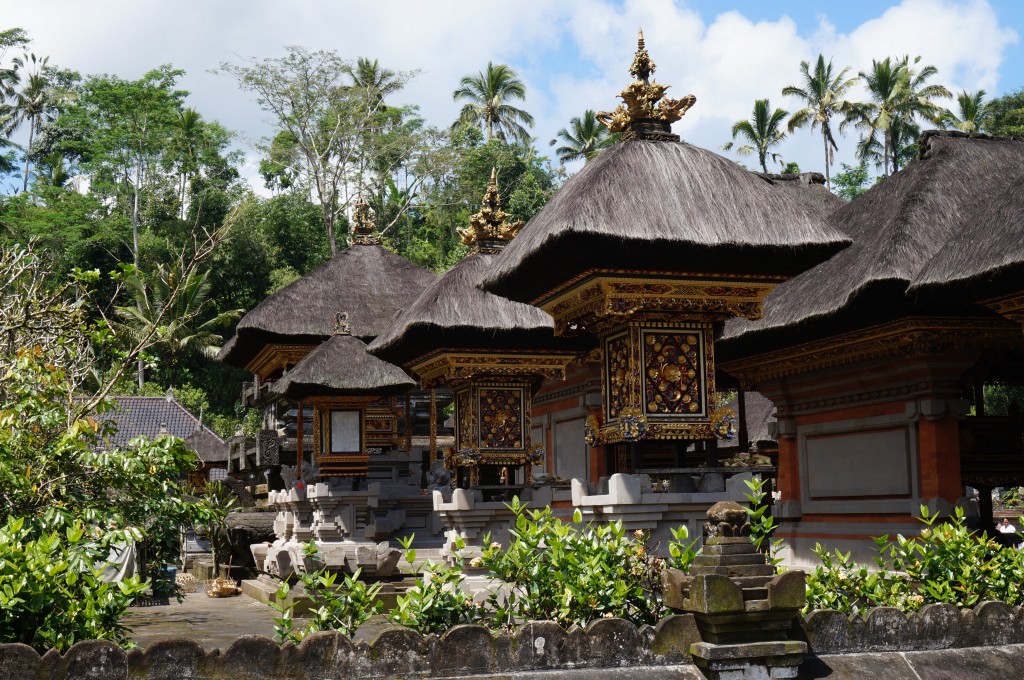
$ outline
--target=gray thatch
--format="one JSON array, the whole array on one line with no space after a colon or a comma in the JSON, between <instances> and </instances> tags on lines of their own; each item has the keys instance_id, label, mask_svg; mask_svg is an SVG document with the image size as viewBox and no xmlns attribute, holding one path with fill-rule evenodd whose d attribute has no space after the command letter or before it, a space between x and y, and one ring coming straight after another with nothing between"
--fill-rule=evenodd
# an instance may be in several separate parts
<instances>
[{"instance_id":1,"label":"gray thatch","mask_svg":"<svg viewBox=\"0 0 1024 680\"><path fill-rule=\"evenodd\" d=\"M333 336L311 352L283 377L274 383L272 390L275 394L297 400L309 396L332 396L385 395L402 392L415 386L416 382L400 368L370 354L365 343L353 336L340 334Z\"/></svg>"},{"instance_id":2,"label":"gray thatch","mask_svg":"<svg viewBox=\"0 0 1024 680\"><path fill-rule=\"evenodd\" d=\"M820 218L824 219L841 207L847 202L834 194L825 187L825 178L823 174L814 172L777 174L754 173L801 205L810 212Z\"/></svg>"},{"instance_id":3,"label":"gray thatch","mask_svg":"<svg viewBox=\"0 0 1024 680\"><path fill-rule=\"evenodd\" d=\"M402 309L436 278L435 274L419 267L378 245L355 245L343 251L321 266L276 292L251 310L238 323L236 337L223 348L217 358L228 364L243 367L269 342L315 342L332 335L337 313L347 311L352 335L368 340L374 338L390 325L398 311Z\"/></svg>"},{"instance_id":4,"label":"gray thatch","mask_svg":"<svg viewBox=\"0 0 1024 680\"><path fill-rule=\"evenodd\" d=\"M922 134L920 158L832 214L829 221L854 239L854 244L825 262L777 287L765 300L763 320L733 319L727 323L724 338L734 338L751 332L790 326L813 319L837 314L859 297L861 307L876 318L887 313L898 314L908 285L948 241L958 233L962 226L998 197L1024 172L1024 142L966 136L961 133L935 132Z\"/></svg>"},{"instance_id":5,"label":"gray thatch","mask_svg":"<svg viewBox=\"0 0 1024 680\"><path fill-rule=\"evenodd\" d=\"M775 407L773 403L758 392L748 391L744 395L745 403L747 435L749 440L753 442L765 440L771 440L775 438L772 434L770 425L775 423Z\"/></svg>"},{"instance_id":6,"label":"gray thatch","mask_svg":"<svg viewBox=\"0 0 1024 680\"><path fill-rule=\"evenodd\" d=\"M516 237L483 283L488 290L516 300L532 301L567 280L591 268L636 269L667 271L795 274L817 264L850 243L847 237L770 183L713 152L681 142L630 140L608 149L574 175Z\"/></svg>"},{"instance_id":7,"label":"gray thatch","mask_svg":"<svg viewBox=\"0 0 1024 680\"><path fill-rule=\"evenodd\" d=\"M968 281L979 285L996 278L1015 279L1015 290L1024 290L1024 227L1024 175L1010 184L1003 194L970 217L913 281L911 290L943 284L954 284L958 286ZM993 297L1007 291L987 290Z\"/></svg>"},{"instance_id":8,"label":"gray thatch","mask_svg":"<svg viewBox=\"0 0 1024 680\"><path fill-rule=\"evenodd\" d=\"M406 363L439 348L512 349L529 349L553 344L553 320L548 314L533 306L509 300L479 289L480 281L504 255L476 253L468 256L439 278L396 318L392 326L370 344L370 351L397 363Z\"/></svg>"}]
</instances>

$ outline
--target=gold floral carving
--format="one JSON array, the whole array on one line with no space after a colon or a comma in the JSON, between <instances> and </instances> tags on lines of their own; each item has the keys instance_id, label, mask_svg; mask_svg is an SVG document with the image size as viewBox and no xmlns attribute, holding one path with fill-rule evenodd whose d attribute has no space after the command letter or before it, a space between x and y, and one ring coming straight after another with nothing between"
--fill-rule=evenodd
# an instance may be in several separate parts
<instances>
[{"instance_id":1,"label":"gold floral carving","mask_svg":"<svg viewBox=\"0 0 1024 680\"><path fill-rule=\"evenodd\" d=\"M623 101L611 112L600 112L596 116L612 133L622 132L626 138L632 137L668 139L678 140L678 137L667 132L638 129L637 123L648 121L656 121L669 125L681 119L696 101L696 97L690 94L680 99L667 98L666 93L670 86L663 84L651 82L651 75L656 71L656 66L647 52L642 30L638 37L638 48L630 68L630 74L637 79L620 92L619 96Z\"/></svg>"},{"instance_id":2,"label":"gold floral carving","mask_svg":"<svg viewBox=\"0 0 1024 680\"><path fill-rule=\"evenodd\" d=\"M470 228L456 230L464 244L474 246L473 252L492 253L499 252L505 244L517 235L525 223L520 221L510 223L506 221L509 215L501 210L501 197L498 191L496 168L492 168L489 184L483 198L481 210L470 217Z\"/></svg>"},{"instance_id":3,"label":"gold floral carving","mask_svg":"<svg viewBox=\"0 0 1024 680\"><path fill-rule=\"evenodd\" d=\"M732 281L712 278L700 279L669 278L658 276L646 277L600 272L594 272L577 285L539 303L540 307L554 318L556 335L564 335L584 330L600 333L620 324L631 317L646 313L670 313L673 318L686 317L715 321L736 317L751 319L761 318L764 297L776 286L776 281Z\"/></svg>"},{"instance_id":4,"label":"gold floral carving","mask_svg":"<svg viewBox=\"0 0 1024 680\"><path fill-rule=\"evenodd\" d=\"M494 354L440 350L417 360L411 367L425 388L443 385L454 387L485 377L533 377L551 380L564 380L566 368L576 356L571 353L520 353Z\"/></svg>"},{"instance_id":5,"label":"gold floral carving","mask_svg":"<svg viewBox=\"0 0 1024 680\"><path fill-rule=\"evenodd\" d=\"M1024 323L1024 292L1020 292L1012 295L985 301L985 305L997 313L1009 319Z\"/></svg>"},{"instance_id":6,"label":"gold floral carving","mask_svg":"<svg viewBox=\"0 0 1024 680\"><path fill-rule=\"evenodd\" d=\"M605 357L602 369L603 420L588 421L588 437L595 445L642 439L708 439L716 437L709 405L714 404L713 323L700 321L651 323L634 320L622 330L606 336L601 342Z\"/></svg>"},{"instance_id":7,"label":"gold floral carving","mask_svg":"<svg viewBox=\"0 0 1024 680\"><path fill-rule=\"evenodd\" d=\"M480 448L485 449L524 449L525 430L524 415L524 397L526 390L521 387L516 388L502 387L482 387L479 391L479 428Z\"/></svg>"},{"instance_id":8,"label":"gold floral carving","mask_svg":"<svg viewBox=\"0 0 1024 680\"><path fill-rule=\"evenodd\" d=\"M768 380L887 356L933 354L954 350L967 349L1006 348L1020 345L1020 329L1016 324L973 318L940 318L912 317L775 351L723 363L720 368L741 379L745 385L753 385Z\"/></svg>"}]
</instances>

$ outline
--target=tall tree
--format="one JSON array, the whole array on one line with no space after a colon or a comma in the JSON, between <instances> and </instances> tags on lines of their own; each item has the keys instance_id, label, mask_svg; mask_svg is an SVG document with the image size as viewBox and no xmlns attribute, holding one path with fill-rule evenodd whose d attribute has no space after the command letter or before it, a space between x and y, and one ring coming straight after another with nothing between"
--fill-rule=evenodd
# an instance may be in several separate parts
<instances>
[{"instance_id":1,"label":"tall tree","mask_svg":"<svg viewBox=\"0 0 1024 680\"><path fill-rule=\"evenodd\" d=\"M272 144L267 147L274 162L262 168L272 178L294 177L296 182L311 192L320 207L332 254L338 253L337 231L347 210L363 190L370 193L388 182L404 166L414 163L425 147L427 133L417 121L414 110L393 108L386 105L384 95L400 90L415 73L389 71L368 60L351 64L332 51L311 52L301 47L290 47L285 57L251 61L243 65L224 63L220 70L235 78L243 89L253 92L259 104L276 117L278 130L274 140L286 143L287 153L275 153ZM403 213L412 202L402 206Z\"/></svg>"},{"instance_id":2,"label":"tall tree","mask_svg":"<svg viewBox=\"0 0 1024 680\"><path fill-rule=\"evenodd\" d=\"M558 137L550 142L552 146L561 141L562 145L555 150L560 163L564 164L581 159L587 162L603 150L615 144L621 135L610 133L606 126L597 121L594 110L587 109L581 117L573 117L568 128L562 128L556 133Z\"/></svg>"},{"instance_id":3,"label":"tall tree","mask_svg":"<svg viewBox=\"0 0 1024 680\"><path fill-rule=\"evenodd\" d=\"M525 85L508 65L489 62L485 70L473 75L463 77L453 96L456 101L465 101L458 122L480 126L484 130L487 140L497 137L502 140L529 143L531 136L525 126L534 126L534 119L528 112L509 103L518 100L525 100Z\"/></svg>"},{"instance_id":4,"label":"tall tree","mask_svg":"<svg viewBox=\"0 0 1024 680\"><path fill-rule=\"evenodd\" d=\"M845 113L851 106L844 96L857 81L858 77L847 77L850 68L844 68L835 74L831 58L826 64L823 55L819 55L812 72L808 62L802 60L800 64L802 85L789 85L782 90L782 95L799 97L805 105L792 114L788 123L788 129L790 133L799 128L809 126L812 131L820 125L824 148L824 164L827 187L831 190L830 167L833 161L833 152L839 149L833 135L831 123L833 117Z\"/></svg>"},{"instance_id":5,"label":"tall tree","mask_svg":"<svg viewBox=\"0 0 1024 680\"><path fill-rule=\"evenodd\" d=\"M988 107L984 100L986 93L983 89L973 93L963 90L957 97L957 112L947 108L939 115L936 122L946 127L950 127L968 133L974 133L982 130L989 115Z\"/></svg>"},{"instance_id":6,"label":"tall tree","mask_svg":"<svg viewBox=\"0 0 1024 680\"><path fill-rule=\"evenodd\" d=\"M868 159L880 144L883 171L885 175L899 170L901 161L906 155L906 147L916 145L917 118L934 119L942 110L934 100L951 96L946 87L926 82L938 72L931 64L919 67L920 55L911 61L908 55L900 59L889 57L881 61L873 60L871 70L859 73L865 84L871 101L853 104L840 127L851 124L863 131L863 137L859 146L860 159Z\"/></svg>"},{"instance_id":7,"label":"tall tree","mask_svg":"<svg viewBox=\"0 0 1024 680\"><path fill-rule=\"evenodd\" d=\"M182 258L170 265L160 265L150 278L135 274L127 278L125 283L132 297L133 304L117 307L116 312L121 322L114 327L133 343L146 336L152 338L152 348L161 354L169 369L169 382L173 386L178 366L185 355L191 352L198 352L208 357L215 355L223 338L216 332L239 318L244 310L237 309L211 314L213 302L210 298L210 271L187 267L186 261ZM139 372L138 383L141 388L144 381L144 372Z\"/></svg>"},{"instance_id":8,"label":"tall tree","mask_svg":"<svg viewBox=\"0 0 1024 680\"><path fill-rule=\"evenodd\" d=\"M983 123L983 131L994 135L1018 138L1024 138L1024 87L1015 91L996 98L990 101L988 105L989 115Z\"/></svg>"},{"instance_id":9,"label":"tall tree","mask_svg":"<svg viewBox=\"0 0 1024 680\"><path fill-rule=\"evenodd\" d=\"M768 99L755 100L751 119L738 121L733 126L731 132L733 141L729 142L722 147L727 151L733 148L735 140L739 137L748 143L736 149L739 154L747 155L756 152L758 156L758 160L763 172L767 173L766 159L770 153L774 161L778 159L778 154L771 153L771 149L778 147L786 137L786 133L783 129L783 123L789 112L779 108L772 111Z\"/></svg>"},{"instance_id":10,"label":"tall tree","mask_svg":"<svg viewBox=\"0 0 1024 680\"><path fill-rule=\"evenodd\" d=\"M48 57L38 57L33 53L14 59L16 71L22 72L19 77L22 87L12 91L8 118L4 127L4 132L8 137L27 122L29 134L24 156L23 191L27 190L29 173L35 137L40 126L45 122L51 121L56 117L59 105L71 96L54 88L48 76Z\"/></svg>"}]
</instances>

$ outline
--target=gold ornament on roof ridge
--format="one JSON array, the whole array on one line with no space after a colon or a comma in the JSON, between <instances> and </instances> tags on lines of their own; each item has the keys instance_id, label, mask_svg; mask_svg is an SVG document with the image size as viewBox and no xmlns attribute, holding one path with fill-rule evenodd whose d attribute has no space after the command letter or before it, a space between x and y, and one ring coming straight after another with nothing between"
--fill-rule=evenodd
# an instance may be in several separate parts
<instances>
[{"instance_id":1,"label":"gold ornament on roof ridge","mask_svg":"<svg viewBox=\"0 0 1024 680\"><path fill-rule=\"evenodd\" d=\"M623 101L611 112L600 112L595 116L613 133L622 132L624 138L663 139L677 141L678 137L670 132L670 125L681 119L696 101L696 96L690 94L680 99L672 99L665 96L670 86L653 82L650 79L656 68L646 49L643 34L640 29L637 50L629 72L637 79L618 94Z\"/></svg>"},{"instance_id":2,"label":"gold ornament on roof ridge","mask_svg":"<svg viewBox=\"0 0 1024 680\"><path fill-rule=\"evenodd\" d=\"M501 197L498 191L496 168L492 168L489 184L483 198L481 210L471 216L469 228L456 230L464 244L474 246L473 252L490 253L498 253L513 238L517 235L524 225L524 221L506 222L508 214L501 210Z\"/></svg>"},{"instance_id":3,"label":"gold ornament on roof ridge","mask_svg":"<svg viewBox=\"0 0 1024 680\"><path fill-rule=\"evenodd\" d=\"M353 216L348 245L374 245L379 244L380 239L379 235L374 233L376 226L370 216L369 204L363 200L361 194L354 205Z\"/></svg>"}]
</instances>

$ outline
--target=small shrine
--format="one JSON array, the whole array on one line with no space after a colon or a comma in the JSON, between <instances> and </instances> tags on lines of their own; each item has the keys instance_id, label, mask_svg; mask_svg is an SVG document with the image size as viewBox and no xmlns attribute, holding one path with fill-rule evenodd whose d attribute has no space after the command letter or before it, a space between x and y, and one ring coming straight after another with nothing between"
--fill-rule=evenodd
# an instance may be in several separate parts
<instances>
[{"instance_id":1,"label":"small shrine","mask_svg":"<svg viewBox=\"0 0 1024 680\"><path fill-rule=\"evenodd\" d=\"M598 336L601 379L601 412L587 419L585 435L590 446L629 445L633 465L659 443L715 440L727 432L734 414L717 403L714 341L728 318L760 318L764 298L776 285L848 244L846 237L765 180L708 151L682 143L670 128L697 102L693 94L675 100L666 96L669 86L653 81L654 67L641 34L630 72L635 79L619 95L623 102L614 110L597 116L611 131L623 133L623 141L601 154L567 182L509 247L483 283L485 290L536 305L553 317L555 335L572 336L585 332Z\"/></svg>"},{"instance_id":2,"label":"small shrine","mask_svg":"<svg viewBox=\"0 0 1024 680\"><path fill-rule=\"evenodd\" d=\"M532 485L533 467L542 464L546 456L542 444L531 441L531 394L541 380L555 381L564 379L566 365L576 357L572 344L554 342L550 318L538 309L479 291L478 280L523 226L523 222L510 222L501 205L496 172L493 168L480 211L471 216L469 226L458 231L463 243L473 247L469 255L432 286L398 318L394 327L371 345L372 352L405 366L418 377L423 387L446 386L455 392L455 445L444 453L444 464L452 474L453 487L485 489L485 496L505 498L508 492Z\"/></svg>"}]
</instances>

